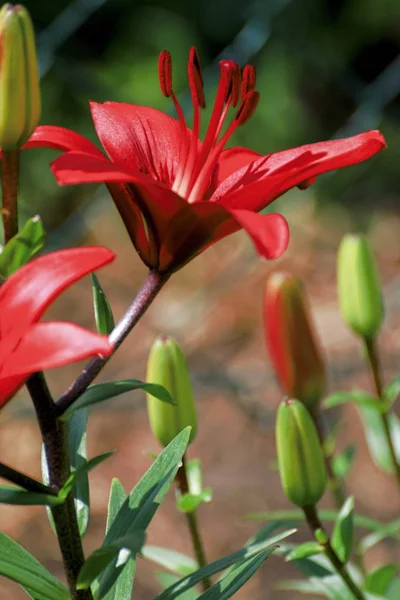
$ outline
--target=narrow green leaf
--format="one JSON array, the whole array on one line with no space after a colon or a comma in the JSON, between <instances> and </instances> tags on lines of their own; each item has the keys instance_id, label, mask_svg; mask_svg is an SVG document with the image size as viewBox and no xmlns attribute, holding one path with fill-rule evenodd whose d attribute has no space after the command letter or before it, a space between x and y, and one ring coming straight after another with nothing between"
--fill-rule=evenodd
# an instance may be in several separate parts
<instances>
[{"instance_id":1,"label":"narrow green leaf","mask_svg":"<svg viewBox=\"0 0 400 600\"><path fill-rule=\"evenodd\" d=\"M101 334L108 335L114 329L115 323L111 307L103 289L96 275L92 272L92 283L93 299L95 319L98 332Z\"/></svg>"},{"instance_id":2,"label":"narrow green leaf","mask_svg":"<svg viewBox=\"0 0 400 600\"><path fill-rule=\"evenodd\" d=\"M11 275L35 256L41 249L45 242L45 233L41 219L38 215L27 221L21 231L14 236L3 248L0 254L0 278L5 279Z\"/></svg>"},{"instance_id":3,"label":"narrow green leaf","mask_svg":"<svg viewBox=\"0 0 400 600\"><path fill-rule=\"evenodd\" d=\"M254 557L246 560L240 567L229 573L222 579L216 583L209 589L198 597L202 600L225 600L232 597L252 576L261 566L274 550L274 547L260 553Z\"/></svg>"},{"instance_id":4,"label":"narrow green leaf","mask_svg":"<svg viewBox=\"0 0 400 600\"><path fill-rule=\"evenodd\" d=\"M274 544L295 532L297 530L291 530L262 542L245 547L210 564L185 577L156 596L153 600L172 600L179 597L184 592L200 582L204 579L224 570L244 560L250 559L265 551L271 554L276 548ZM230 573L234 573L233 569Z\"/></svg>"},{"instance_id":5,"label":"narrow green leaf","mask_svg":"<svg viewBox=\"0 0 400 600\"><path fill-rule=\"evenodd\" d=\"M161 584L162 589L166 589L179 581L179 576L170 573L158 571L155 574L156 580ZM195 588L194 589L190 589L183 593L179 596L179 600L196 600L202 593Z\"/></svg>"},{"instance_id":6,"label":"narrow green leaf","mask_svg":"<svg viewBox=\"0 0 400 600\"><path fill-rule=\"evenodd\" d=\"M142 549L141 554L144 558L150 560L163 567L181 576L185 576L195 571L198 567L196 561L191 557L167 548L149 545L145 545Z\"/></svg>"},{"instance_id":7,"label":"narrow green leaf","mask_svg":"<svg viewBox=\"0 0 400 600\"><path fill-rule=\"evenodd\" d=\"M258 513L253 513L246 516L246 520L265 521L277 521L295 523L304 521L304 512L300 509L291 509L287 510L265 511ZM354 518L354 524L359 527L376 532L379 532L387 526L367 516L355 513ZM318 513L322 521L328 521L335 522L338 516L338 511L321 509ZM391 528L392 530L397 527L396 532L400 527L400 520L391 524ZM391 535L385 537L395 537L395 533L393 530Z\"/></svg>"},{"instance_id":8,"label":"narrow green leaf","mask_svg":"<svg viewBox=\"0 0 400 600\"><path fill-rule=\"evenodd\" d=\"M132 595L133 583L136 567L136 563L130 551L125 554L126 560L120 564L119 560L115 568L119 570L119 575L109 592L105 595L104 600L131 600ZM108 508L106 534L111 527L119 511L127 497L127 495L121 483L118 479L113 479L111 487Z\"/></svg>"},{"instance_id":9,"label":"narrow green leaf","mask_svg":"<svg viewBox=\"0 0 400 600\"><path fill-rule=\"evenodd\" d=\"M400 521L399 519L392 522L378 527L374 529L374 531L363 538L362 539L359 544L359 552L363 554L368 550L381 541L386 538L393 538L400 541Z\"/></svg>"},{"instance_id":10,"label":"narrow green leaf","mask_svg":"<svg viewBox=\"0 0 400 600\"><path fill-rule=\"evenodd\" d=\"M49 485L50 481L49 478L49 474L47 460L45 451L44 444L42 444L41 457L41 464L42 478L45 485ZM55 526L50 507L46 505L46 511L50 526L54 534L56 535L56 531ZM62 502L64 500L58 499Z\"/></svg>"},{"instance_id":11,"label":"narrow green leaf","mask_svg":"<svg viewBox=\"0 0 400 600\"><path fill-rule=\"evenodd\" d=\"M160 454L146 473L124 501L106 535L102 547L109 547L117 540L125 536L129 536L138 531L145 531L173 481L187 446L190 434L190 428L185 428ZM115 560L104 572L95 585L96 589L96 598L99 600L107 594L114 584L121 572L115 568Z\"/></svg>"},{"instance_id":12,"label":"narrow green leaf","mask_svg":"<svg viewBox=\"0 0 400 600\"><path fill-rule=\"evenodd\" d=\"M332 575L334 571L332 566L329 561L323 553L296 558L291 561L302 573L308 577L317 578L324 578ZM286 558L296 548L292 545L282 545L277 552Z\"/></svg>"},{"instance_id":13,"label":"narrow green leaf","mask_svg":"<svg viewBox=\"0 0 400 600\"><path fill-rule=\"evenodd\" d=\"M358 408L364 427L367 442L371 456L377 466L386 473L393 474L394 470L393 464L386 437L384 428L379 414L376 409L366 406L359 406ZM388 416L392 438L395 448L397 459L400 460L400 421L394 413L390 413Z\"/></svg>"},{"instance_id":14,"label":"narrow green leaf","mask_svg":"<svg viewBox=\"0 0 400 600\"><path fill-rule=\"evenodd\" d=\"M384 388L383 398L386 403L387 409L391 408L397 399L400 393L400 377L396 377Z\"/></svg>"},{"instance_id":15,"label":"narrow green leaf","mask_svg":"<svg viewBox=\"0 0 400 600\"><path fill-rule=\"evenodd\" d=\"M39 505L54 506L60 503L60 499L54 495L30 492L18 487L4 484L0 484L0 504L19 505Z\"/></svg>"},{"instance_id":16,"label":"narrow green leaf","mask_svg":"<svg viewBox=\"0 0 400 600\"><path fill-rule=\"evenodd\" d=\"M398 600L400 597L400 578L395 578L397 579L392 580L389 586L389 588L387 592L386 600Z\"/></svg>"},{"instance_id":17,"label":"narrow green leaf","mask_svg":"<svg viewBox=\"0 0 400 600\"><path fill-rule=\"evenodd\" d=\"M69 453L72 472L75 472L87 463L86 436L88 413L86 409L73 413L68 423L68 433ZM89 523L90 499L89 481L87 472L83 472L75 481L73 493L78 522L79 531L82 538L85 534Z\"/></svg>"},{"instance_id":18,"label":"narrow green leaf","mask_svg":"<svg viewBox=\"0 0 400 600\"><path fill-rule=\"evenodd\" d=\"M3 533L0 533L0 575L16 582L22 586L27 592L37 600L69 600L70 596L66 588L55 578L29 553L25 549Z\"/></svg>"},{"instance_id":19,"label":"narrow green leaf","mask_svg":"<svg viewBox=\"0 0 400 600\"><path fill-rule=\"evenodd\" d=\"M94 457L84 463L75 471L71 474L64 485L59 492L58 497L65 500L68 495L73 489L80 480L86 476L88 472L100 464L104 461L111 456L115 454L115 451L110 451Z\"/></svg>"},{"instance_id":20,"label":"narrow green leaf","mask_svg":"<svg viewBox=\"0 0 400 600\"><path fill-rule=\"evenodd\" d=\"M323 551L323 547L316 542L305 542L297 547L289 553L286 557L286 561L291 561L300 559L319 554Z\"/></svg>"},{"instance_id":21,"label":"narrow green leaf","mask_svg":"<svg viewBox=\"0 0 400 600\"><path fill-rule=\"evenodd\" d=\"M366 591L386 597L388 591L391 583L398 571L398 567L392 564L388 564L383 566L379 567L368 573L364 586Z\"/></svg>"},{"instance_id":22,"label":"narrow green leaf","mask_svg":"<svg viewBox=\"0 0 400 600\"><path fill-rule=\"evenodd\" d=\"M344 502L334 526L331 539L332 546L338 555L342 562L346 563L349 559L352 553L354 538L354 527L353 523L354 513L354 498L351 496Z\"/></svg>"},{"instance_id":23,"label":"narrow green leaf","mask_svg":"<svg viewBox=\"0 0 400 600\"><path fill-rule=\"evenodd\" d=\"M333 456L332 466L335 474L339 479L344 479L349 472L353 464L354 459L356 455L356 447L354 444L350 444L345 447L343 451Z\"/></svg>"},{"instance_id":24,"label":"narrow green leaf","mask_svg":"<svg viewBox=\"0 0 400 600\"><path fill-rule=\"evenodd\" d=\"M71 407L64 416L64 420L74 411L90 406L94 404L100 403L128 392L140 389L167 403L174 404L172 397L165 388L157 384L147 383L134 379L128 379L98 384L90 386Z\"/></svg>"},{"instance_id":25,"label":"narrow green leaf","mask_svg":"<svg viewBox=\"0 0 400 600\"><path fill-rule=\"evenodd\" d=\"M145 542L145 531L137 530L127 535L113 541L110 545L96 549L88 558L85 562L79 574L77 584L77 589L88 589L96 578L115 560L120 564L125 565L130 558L132 554L137 554L141 549Z\"/></svg>"},{"instance_id":26,"label":"narrow green leaf","mask_svg":"<svg viewBox=\"0 0 400 600\"><path fill-rule=\"evenodd\" d=\"M380 410L380 406L377 398L368 393L363 390L351 390L345 391L336 392L330 395L325 398L322 405L324 409L332 408L350 402L352 402L359 406L367 406L376 409Z\"/></svg>"}]
</instances>

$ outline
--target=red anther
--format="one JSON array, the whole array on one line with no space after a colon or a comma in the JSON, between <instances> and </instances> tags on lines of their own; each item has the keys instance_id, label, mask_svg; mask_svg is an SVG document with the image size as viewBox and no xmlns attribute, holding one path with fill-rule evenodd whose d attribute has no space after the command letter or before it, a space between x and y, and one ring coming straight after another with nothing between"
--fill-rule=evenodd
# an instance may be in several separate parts
<instances>
[{"instance_id":1,"label":"red anther","mask_svg":"<svg viewBox=\"0 0 400 600\"><path fill-rule=\"evenodd\" d=\"M255 68L251 65L247 65L243 68L242 75L242 84L241 91L242 99L251 91L255 90L256 78L256 73Z\"/></svg>"},{"instance_id":2,"label":"red anther","mask_svg":"<svg viewBox=\"0 0 400 600\"><path fill-rule=\"evenodd\" d=\"M234 67L231 72L230 95L230 100L233 107L236 107L240 98L241 80L241 74L239 66L236 62Z\"/></svg>"},{"instance_id":3,"label":"red anther","mask_svg":"<svg viewBox=\"0 0 400 600\"><path fill-rule=\"evenodd\" d=\"M160 86L162 94L166 97L170 97L172 94L172 64L171 55L166 49L160 53L159 57L158 66L158 70Z\"/></svg>"},{"instance_id":4,"label":"red anther","mask_svg":"<svg viewBox=\"0 0 400 600\"><path fill-rule=\"evenodd\" d=\"M251 117L254 113L258 104L260 96L259 92L253 90L248 93L243 99L240 107L235 116L235 121L238 126L246 123Z\"/></svg>"},{"instance_id":5,"label":"red anther","mask_svg":"<svg viewBox=\"0 0 400 600\"><path fill-rule=\"evenodd\" d=\"M193 100L202 108L205 108L204 86L202 77L200 60L196 49L197 48L191 47L189 54L188 69L188 75L189 83Z\"/></svg>"}]
</instances>

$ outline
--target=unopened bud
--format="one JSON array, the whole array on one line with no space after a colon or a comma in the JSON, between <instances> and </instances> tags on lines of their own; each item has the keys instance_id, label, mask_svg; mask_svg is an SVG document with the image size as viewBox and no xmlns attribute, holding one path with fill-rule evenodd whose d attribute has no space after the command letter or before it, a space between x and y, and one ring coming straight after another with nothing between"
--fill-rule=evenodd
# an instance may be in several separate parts
<instances>
[{"instance_id":1,"label":"unopened bud","mask_svg":"<svg viewBox=\"0 0 400 600\"><path fill-rule=\"evenodd\" d=\"M168 445L179 432L187 426L191 426L190 442L194 440L197 430L197 420L195 403L188 370L185 359L176 341L166 336L160 336L155 341L150 351L147 367L147 382L160 384L167 389L176 405L169 404L147 394L147 406L150 425L153 433L163 446Z\"/></svg>"},{"instance_id":2,"label":"unopened bud","mask_svg":"<svg viewBox=\"0 0 400 600\"><path fill-rule=\"evenodd\" d=\"M340 245L338 254L337 269L339 302L343 320L351 330L366 339L373 339L379 331L384 315L383 304L378 271L369 242L365 237L357 235L345 235Z\"/></svg>"},{"instance_id":3,"label":"unopened bud","mask_svg":"<svg viewBox=\"0 0 400 600\"><path fill-rule=\"evenodd\" d=\"M312 418L306 407L300 401L290 399L283 401L278 410L276 432L278 461L282 487L288 499L297 506L313 506L320 500L326 489L327 481L323 454L316 428Z\"/></svg>"},{"instance_id":4,"label":"unopened bud","mask_svg":"<svg viewBox=\"0 0 400 600\"><path fill-rule=\"evenodd\" d=\"M40 118L40 95L38 67L33 26L28 12L23 6L6 4L0 10L0 147L7 151L18 149L26 142L37 125Z\"/></svg>"},{"instance_id":5,"label":"unopened bud","mask_svg":"<svg viewBox=\"0 0 400 600\"><path fill-rule=\"evenodd\" d=\"M295 397L306 405L311 411L321 398L325 387L325 369L321 350L314 329L309 311L304 287L301 281L291 274L277 272L270 275L266 283L264 305L264 316L265 332L268 351L276 373L285 394L290 397Z\"/></svg>"}]
</instances>

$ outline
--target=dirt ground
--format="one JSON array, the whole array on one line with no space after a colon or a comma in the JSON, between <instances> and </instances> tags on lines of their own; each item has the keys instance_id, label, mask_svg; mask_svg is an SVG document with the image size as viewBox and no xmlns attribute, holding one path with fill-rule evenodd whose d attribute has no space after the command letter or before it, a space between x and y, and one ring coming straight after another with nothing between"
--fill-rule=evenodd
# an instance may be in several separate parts
<instances>
[{"instance_id":1,"label":"dirt ground","mask_svg":"<svg viewBox=\"0 0 400 600\"><path fill-rule=\"evenodd\" d=\"M210 249L173 277L120 351L109 364L99 379L144 378L147 351L158 333L176 336L187 356L195 388L199 415L199 434L189 451L190 457L200 457L203 465L205 485L214 489L213 503L200 508L200 521L209 560L213 560L240 547L262 524L244 520L249 513L289 507L280 488L278 474L273 467L275 410L281 396L265 351L261 317L262 291L267 274L273 269L290 270L305 280L317 326L326 354L331 390L359 386L368 389L370 384L357 342L342 324L336 302L335 279L335 252L342 233L347 230L347 221L335 217L335 229L329 214L315 222L312 194L297 208L292 208L288 216L292 227L292 241L285 257L272 263L260 262L245 234L238 234ZM129 491L150 465L149 452L160 450L149 430L143 393L134 392L91 410L88 439L90 456L113 449L119 452L91 473L92 507L91 525L84 542L86 554L101 544L110 483L113 476L118 476ZM380 520L388 521L399 516L400 496L392 480L377 470L368 455L359 418L353 405L340 410L326 415L329 423L342 419L337 447L342 448L351 441L357 444L356 463L347 479L348 492L355 495L357 510ZM399 372L400 336L399 306L400 302L400 250L398 217L382 215L373 225L370 234L378 255L385 292L387 315L380 341L386 381ZM122 315L143 279L146 272L130 246L117 216L109 213L92 218L90 235L85 244L106 244L119 255L115 263L97 274L107 292L117 318ZM40 471L40 437L27 394L23 389L2 413L0 423L0 450L3 461L38 478ZM0 529L20 542L57 576L63 577L57 545L42 507L14 507L1 505ZM283 578L299 575L278 557L272 557L236 597L257 600L295 600L297 593L278 591L275 587ZM158 512L149 530L148 543L171 547L182 552L191 553L183 516L174 510L174 496L171 492ZM66 293L48 312L47 318L69 318L92 328L90 282L88 277ZM135 586L135 599L150 600L161 590L153 574L159 568L140 558ZM366 559L368 567L400 560L399 547L389 543L376 546ZM79 364L47 374L54 395L61 393L79 370ZM16 585L3 579L0 584L2 600L17 600L27 597ZM308 533L301 527L296 539L308 539ZM327 494L320 506L333 506Z\"/></svg>"}]
</instances>

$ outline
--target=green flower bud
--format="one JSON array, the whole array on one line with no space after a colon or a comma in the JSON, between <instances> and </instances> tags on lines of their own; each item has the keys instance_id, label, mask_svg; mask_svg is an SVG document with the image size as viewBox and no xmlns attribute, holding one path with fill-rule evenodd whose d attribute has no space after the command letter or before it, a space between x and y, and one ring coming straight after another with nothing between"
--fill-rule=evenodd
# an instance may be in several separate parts
<instances>
[{"instance_id":1,"label":"green flower bud","mask_svg":"<svg viewBox=\"0 0 400 600\"><path fill-rule=\"evenodd\" d=\"M147 382L160 384L168 390L176 404L175 406L159 400L147 393L147 406L150 425L153 433L163 446L168 445L177 434L187 426L191 426L190 443L194 439L197 432L197 420L195 403L188 370L185 359L176 341L166 336L160 336L155 341L150 351L147 368Z\"/></svg>"},{"instance_id":2,"label":"green flower bud","mask_svg":"<svg viewBox=\"0 0 400 600\"><path fill-rule=\"evenodd\" d=\"M320 500L326 489L327 481L324 458L317 431L311 416L304 404L297 400L287 399L279 407L277 417L276 434L278 461L282 487L288 499L297 506L313 506Z\"/></svg>"},{"instance_id":3,"label":"green flower bud","mask_svg":"<svg viewBox=\"0 0 400 600\"><path fill-rule=\"evenodd\" d=\"M343 320L353 332L367 339L374 339L383 321L384 313L378 270L369 243L365 237L357 235L345 235L340 245L338 255L337 267L339 302Z\"/></svg>"},{"instance_id":4,"label":"green flower bud","mask_svg":"<svg viewBox=\"0 0 400 600\"><path fill-rule=\"evenodd\" d=\"M0 145L2 149L8 151L20 148L28 139L38 123L40 116L40 92L38 67L33 26L28 12L23 6L6 4L0 9Z\"/></svg>"}]
</instances>

